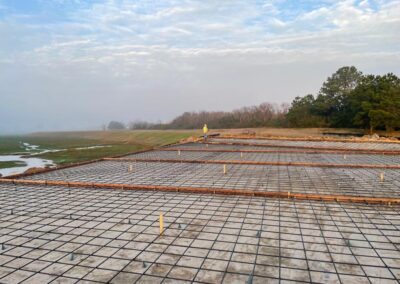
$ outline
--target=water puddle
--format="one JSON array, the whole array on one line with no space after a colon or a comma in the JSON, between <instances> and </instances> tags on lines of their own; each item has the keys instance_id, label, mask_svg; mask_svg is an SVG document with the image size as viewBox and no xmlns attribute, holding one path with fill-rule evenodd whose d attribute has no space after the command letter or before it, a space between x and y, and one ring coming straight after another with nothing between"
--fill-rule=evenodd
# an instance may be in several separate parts
<instances>
[{"instance_id":1,"label":"water puddle","mask_svg":"<svg viewBox=\"0 0 400 284\"><path fill-rule=\"evenodd\" d=\"M111 147L111 145L95 145L97 146L92 146L84 147L74 148L75 150L79 150L92 149L103 148L107 147Z\"/></svg>"},{"instance_id":2,"label":"water puddle","mask_svg":"<svg viewBox=\"0 0 400 284\"><path fill-rule=\"evenodd\" d=\"M28 143L22 142L20 142L21 146L21 148L23 148L27 151L33 151L38 149L40 147L37 145L32 145Z\"/></svg>"},{"instance_id":3,"label":"water puddle","mask_svg":"<svg viewBox=\"0 0 400 284\"><path fill-rule=\"evenodd\" d=\"M50 166L56 166L52 160L43 159L37 156L45 153L66 151L69 149L40 149L38 145L34 145L24 142L20 142L20 146L27 154L4 155L0 155L0 162L17 162L22 164L19 166L8 168L0 169L0 173L2 177L22 173L31 168L42 168ZM71 149L77 150L96 149L98 148L111 147L110 145L94 145L96 146L79 147Z\"/></svg>"},{"instance_id":4,"label":"water puddle","mask_svg":"<svg viewBox=\"0 0 400 284\"><path fill-rule=\"evenodd\" d=\"M9 168L0 169L0 174L4 177L10 175L22 173L29 169L29 168L40 167L44 168L47 165L54 165L53 161L35 157L31 157L23 155L0 155L0 161L6 162L11 161L22 162L20 163L24 166L20 166Z\"/></svg>"}]
</instances>

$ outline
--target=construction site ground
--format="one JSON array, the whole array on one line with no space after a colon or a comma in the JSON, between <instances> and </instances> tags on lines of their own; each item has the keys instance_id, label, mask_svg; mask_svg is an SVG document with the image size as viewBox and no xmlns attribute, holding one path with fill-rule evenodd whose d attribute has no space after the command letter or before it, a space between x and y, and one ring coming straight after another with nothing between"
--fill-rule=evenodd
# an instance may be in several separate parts
<instances>
[{"instance_id":1,"label":"construction site ground","mask_svg":"<svg viewBox=\"0 0 400 284\"><path fill-rule=\"evenodd\" d=\"M126 156L102 159L95 162L0 179L0 283L400 283L400 144L385 142L326 141L238 137L230 138L216 137L207 140L173 145ZM164 220L160 229L160 214Z\"/></svg>"}]
</instances>

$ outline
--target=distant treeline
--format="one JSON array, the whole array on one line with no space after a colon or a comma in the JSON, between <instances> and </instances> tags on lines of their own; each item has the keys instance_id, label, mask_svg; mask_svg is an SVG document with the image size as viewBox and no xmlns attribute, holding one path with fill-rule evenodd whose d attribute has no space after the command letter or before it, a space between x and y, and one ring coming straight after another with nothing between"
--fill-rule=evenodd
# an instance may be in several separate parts
<instances>
[{"instance_id":1,"label":"distant treeline","mask_svg":"<svg viewBox=\"0 0 400 284\"><path fill-rule=\"evenodd\" d=\"M169 123L152 123L141 121L130 122L127 126L120 122L113 121L109 123L108 129L190 129L201 128L205 122L211 128L238 128L261 127L321 127L344 128L360 128L372 130L379 129L394 130L400 128L400 79L391 73L382 76L376 75L364 75L353 66L340 68L324 82L317 96L310 94L303 97L296 97L290 105L284 104L279 105L267 103L263 103L257 106L245 107L229 112L216 111L186 112L174 119Z\"/></svg>"},{"instance_id":2,"label":"distant treeline","mask_svg":"<svg viewBox=\"0 0 400 284\"><path fill-rule=\"evenodd\" d=\"M372 132L376 129L383 129L390 131L400 128L400 79L391 73L382 76L378 75L364 75L354 67L342 67L324 82L316 97L310 94L303 97L296 97L292 103L286 116L289 127L321 127L344 128L357 128L368 129Z\"/></svg>"},{"instance_id":3,"label":"distant treeline","mask_svg":"<svg viewBox=\"0 0 400 284\"><path fill-rule=\"evenodd\" d=\"M127 125L121 122L111 121L108 126L108 129L139 129L194 129L202 128L205 123L211 128L234 128L257 127L263 127L267 126L272 127L286 127L287 122L286 117L289 105L284 103L280 105L267 103L263 103L257 106L245 107L230 112L216 111L186 112L172 120L170 123L151 123L143 121L138 121L132 122Z\"/></svg>"},{"instance_id":4,"label":"distant treeline","mask_svg":"<svg viewBox=\"0 0 400 284\"><path fill-rule=\"evenodd\" d=\"M286 121L285 117L287 113L288 105L284 104L280 105L271 104L267 103L263 103L258 106L246 107L229 112L216 111L210 112L206 111L196 112L186 112L172 120L170 123L164 124L155 124L139 121L131 123L127 126L131 129L191 129L202 128L205 123L211 128L232 128L255 127L269 126L274 127L281 127L285 126Z\"/></svg>"}]
</instances>

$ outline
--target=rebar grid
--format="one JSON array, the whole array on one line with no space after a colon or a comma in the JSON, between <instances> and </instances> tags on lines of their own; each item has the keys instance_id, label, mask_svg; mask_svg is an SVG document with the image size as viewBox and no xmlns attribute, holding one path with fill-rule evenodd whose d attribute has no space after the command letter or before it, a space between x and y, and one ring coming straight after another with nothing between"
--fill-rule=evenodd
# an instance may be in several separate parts
<instances>
[{"instance_id":1,"label":"rebar grid","mask_svg":"<svg viewBox=\"0 0 400 284\"><path fill-rule=\"evenodd\" d=\"M312 194L343 195L356 196L394 198L399 198L400 180L400 171L387 169L352 169L305 167L237 165L227 165L227 174L223 174L223 166L218 164L191 164L185 163L129 162L103 161L96 163L34 175L26 178L32 180L64 181L71 182L86 182L139 185L208 188L237 189L245 189L255 191ZM380 180L380 173L384 173L384 181Z\"/></svg>"},{"instance_id":2,"label":"rebar grid","mask_svg":"<svg viewBox=\"0 0 400 284\"><path fill-rule=\"evenodd\" d=\"M378 155L386 152L395 153L394 149L362 143L363 151L357 143L313 142L319 150L302 148L311 144L303 141L272 141L272 146L258 139L262 146L218 145L193 143L172 146L164 149L130 156L139 159L174 159L173 163L118 161L104 161L33 175L21 180L3 180L0 184L0 283L76 283L176 283L180 282L213 283L285 283L291 281L310 283L398 283L400 279L400 214L400 206L387 201L399 198L400 171L392 169L303 167L281 166L227 165L225 174L221 164L192 164L183 162L191 159L207 161L235 161L318 162L336 164L396 165L400 159L394 155L388 156ZM163 213L166 226L162 237L158 231L158 213ZM243 190L270 197L217 195L216 189L226 194L247 194ZM329 198L330 202L311 200L323 195L338 196L349 199ZM277 199L271 196L290 197L302 196L309 200ZM183 151L197 148L229 151L223 152L203 151ZM162 190L186 188L189 194ZM385 201L386 205L372 205L373 198ZM56 180L66 184L71 187L55 185ZM344 201L365 202L369 204L344 203ZM335 147L335 154L323 147ZM259 152L241 154L243 150ZM121 190L130 185L134 190ZM198 188L207 194L195 193Z\"/></svg>"},{"instance_id":3,"label":"rebar grid","mask_svg":"<svg viewBox=\"0 0 400 284\"><path fill-rule=\"evenodd\" d=\"M311 147L306 144L304 145L299 145L295 146L275 144L261 144L245 143L223 142L218 142L209 140L208 142L201 141L179 145L179 144L164 148L160 148L156 150L168 151L179 150L179 149L191 151L197 151L210 152L218 150L229 152L240 152L269 153L281 153L326 154L365 155L389 155L396 156L400 155L400 151L387 149L363 149L361 144L359 148L345 148L337 147L337 145L332 145L332 147Z\"/></svg>"},{"instance_id":4,"label":"rebar grid","mask_svg":"<svg viewBox=\"0 0 400 284\"><path fill-rule=\"evenodd\" d=\"M332 163L310 162L295 162L291 161L287 162L277 161L251 161L242 159L238 160L233 160L199 159L183 159L175 157L167 159L161 158L139 158L134 157L130 158L104 158L103 161L112 161L129 162L133 163L138 162L152 162L175 163L214 164L244 165L272 166L294 166L299 167L338 168L362 168L385 169L400 169L400 165L392 164L391 165L385 164L369 164L347 163Z\"/></svg>"},{"instance_id":5,"label":"rebar grid","mask_svg":"<svg viewBox=\"0 0 400 284\"><path fill-rule=\"evenodd\" d=\"M286 154L324 154L353 155L373 155L380 156L384 155L393 156L399 156L400 152L394 151L379 151L377 152L373 150L358 151L344 150L328 150L298 149L266 147L257 147L237 145L235 147L232 145L206 144L198 144L188 145L184 147L175 146L175 147L162 148L156 149L157 151L172 152L176 152L180 151L185 152L197 152L208 153L212 152L229 153L252 153L277 154L281 153ZM196 145L197 147L193 146Z\"/></svg>"},{"instance_id":6,"label":"rebar grid","mask_svg":"<svg viewBox=\"0 0 400 284\"><path fill-rule=\"evenodd\" d=\"M350 138L328 137L330 136L314 137L310 136L306 137L296 137L274 136L261 136L239 135L229 135L223 134L221 135L215 135L209 138L222 139L227 139L248 140L279 141L298 141L302 142L306 141L319 142L330 142L337 143L335 142L349 143L357 143L361 144L366 143L391 144L400 144L397 138L386 139L382 140L370 139L365 139L357 137Z\"/></svg>"},{"instance_id":7,"label":"rebar grid","mask_svg":"<svg viewBox=\"0 0 400 284\"><path fill-rule=\"evenodd\" d=\"M240 139L233 139L213 138L201 143L218 144L223 145L225 144L249 146L260 146L275 147L301 149L319 149L342 150L363 151L367 150L380 151L389 151L400 152L400 144L378 143L374 143L372 142L368 143L346 142L317 141L295 141L273 140L262 140L254 139L256 140L248 139L244 140Z\"/></svg>"},{"instance_id":8,"label":"rebar grid","mask_svg":"<svg viewBox=\"0 0 400 284\"><path fill-rule=\"evenodd\" d=\"M223 152L215 151L209 152L200 150L198 151L172 150L169 148L165 148L169 151L158 150L137 154L130 155L120 158L151 159L156 159L195 160L216 161L214 160L235 161L273 162L289 162L310 163L333 164L357 164L361 165L365 164L374 165L400 165L400 155L371 155L343 154L321 153L275 153L258 153L238 151L234 152Z\"/></svg>"},{"instance_id":9,"label":"rebar grid","mask_svg":"<svg viewBox=\"0 0 400 284\"><path fill-rule=\"evenodd\" d=\"M0 240L4 247L0 252L0 283L25 282L32 283L87 281L119 283L194 281L200 283L219 283L246 282L251 278L254 283L272 283L286 280L317 283L392 282L399 281L400 258L399 247L400 206L381 206L303 201L292 201L251 197L219 196L175 193L116 191L104 189L70 189L65 187L19 186L1 184L0 189ZM163 212L167 225L162 237L158 235L158 212Z\"/></svg>"}]
</instances>

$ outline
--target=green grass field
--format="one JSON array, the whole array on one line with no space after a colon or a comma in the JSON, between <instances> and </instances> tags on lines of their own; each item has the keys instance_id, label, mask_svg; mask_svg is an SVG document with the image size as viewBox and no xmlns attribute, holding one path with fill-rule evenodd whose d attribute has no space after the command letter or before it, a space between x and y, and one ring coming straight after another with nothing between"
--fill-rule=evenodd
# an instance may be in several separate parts
<instances>
[{"instance_id":1,"label":"green grass field","mask_svg":"<svg viewBox=\"0 0 400 284\"><path fill-rule=\"evenodd\" d=\"M28 165L24 162L20 161L0 161L0 169L6 168L21 167Z\"/></svg>"},{"instance_id":2,"label":"green grass field","mask_svg":"<svg viewBox=\"0 0 400 284\"><path fill-rule=\"evenodd\" d=\"M58 150L63 149L63 151L46 153L37 155L42 158L52 160L57 164L67 164L92 160L100 158L124 154L148 149L178 142L189 137L200 135L200 131L89 131L85 132L65 132L35 133L30 135L20 136L0 136L0 154L7 154L20 153L33 154L45 150ZM28 151L20 147L22 142L40 146L36 150ZM77 149L75 148L90 147L93 146L106 146L106 147L91 149Z\"/></svg>"}]
</instances>

